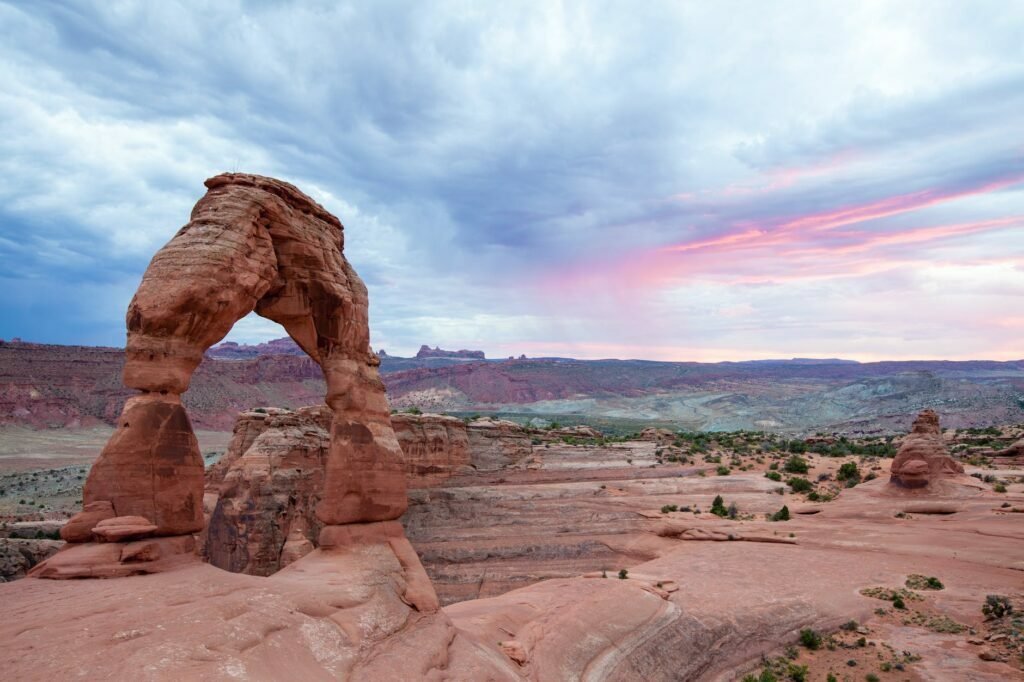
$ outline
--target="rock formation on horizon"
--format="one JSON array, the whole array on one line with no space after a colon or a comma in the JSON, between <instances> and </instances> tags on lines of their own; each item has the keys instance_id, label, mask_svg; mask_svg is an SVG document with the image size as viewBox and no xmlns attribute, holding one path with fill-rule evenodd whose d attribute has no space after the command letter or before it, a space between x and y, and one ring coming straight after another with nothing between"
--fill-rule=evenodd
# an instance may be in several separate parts
<instances>
[{"instance_id":1,"label":"rock formation on horizon","mask_svg":"<svg viewBox=\"0 0 1024 682\"><path fill-rule=\"evenodd\" d=\"M424 344L420 348L415 357L418 359L433 358L456 358L477 359L482 360L486 359L484 351L474 350L464 350L451 351L440 349L437 345L432 349L428 346Z\"/></svg>"},{"instance_id":2,"label":"rock formation on horizon","mask_svg":"<svg viewBox=\"0 0 1024 682\"><path fill-rule=\"evenodd\" d=\"M914 489L924 488L941 479L954 477L964 473L963 466L950 456L942 436L938 414L929 408L920 413L913 423L911 432L904 440L892 463L890 483L900 487Z\"/></svg>"},{"instance_id":3,"label":"rock formation on horizon","mask_svg":"<svg viewBox=\"0 0 1024 682\"><path fill-rule=\"evenodd\" d=\"M342 223L291 184L255 175L223 174L205 181L209 192L194 206L190 221L153 258L128 309L124 383L140 392L127 401L115 431L90 472L84 488L84 511L62 531L64 539L85 549L63 551L34 570L39 577L69 577L94 574L88 565L102 564L104 574L117 574L127 559L122 547L90 548L96 524L112 518L131 518L135 541L150 535L180 538L176 543L150 544L135 549L156 560L168 553L190 552L191 534L203 530L204 464L188 417L180 399L208 348L220 341L237 321L252 311L283 325L295 342L323 369L332 416L330 449L326 456L322 497L315 514L324 527L321 546L349 535L339 526L394 521L407 507L404 461L390 422L389 408L378 370L379 361L369 346L367 289L343 255L344 237ZM134 554L124 571L138 573L147 563Z\"/></svg>"}]
</instances>

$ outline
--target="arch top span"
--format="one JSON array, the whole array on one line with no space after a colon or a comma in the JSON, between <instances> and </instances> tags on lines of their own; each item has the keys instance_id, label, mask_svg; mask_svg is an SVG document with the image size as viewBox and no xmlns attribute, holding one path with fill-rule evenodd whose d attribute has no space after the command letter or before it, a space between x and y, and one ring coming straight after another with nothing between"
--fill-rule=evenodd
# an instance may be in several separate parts
<instances>
[{"instance_id":1,"label":"arch top span","mask_svg":"<svg viewBox=\"0 0 1024 682\"><path fill-rule=\"evenodd\" d=\"M91 471L84 490L84 503L98 508L109 502L115 516L142 516L152 522L158 535L188 534L202 529L203 460L180 398L208 348L223 339L237 321L252 311L281 324L302 349L322 366L327 384L326 401L334 413L324 495L316 513L328 525L398 519L407 506L405 477L400 448L391 427L384 387L378 372L379 361L369 347L367 288L344 256L344 236L342 222L293 185L271 178L232 172L206 180L207 194L195 205L189 222L154 256L128 308L125 384L142 392L127 402L116 430Z\"/></svg>"}]
</instances>

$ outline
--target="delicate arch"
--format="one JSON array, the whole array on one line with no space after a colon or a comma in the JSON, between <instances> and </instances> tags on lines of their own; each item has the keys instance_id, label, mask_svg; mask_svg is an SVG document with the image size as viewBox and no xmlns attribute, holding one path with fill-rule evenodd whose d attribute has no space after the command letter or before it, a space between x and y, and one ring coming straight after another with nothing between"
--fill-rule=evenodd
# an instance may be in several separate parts
<instances>
[{"instance_id":1,"label":"delicate arch","mask_svg":"<svg viewBox=\"0 0 1024 682\"><path fill-rule=\"evenodd\" d=\"M237 321L252 311L282 324L292 338L323 368L333 417L324 493L316 514L328 525L397 519L406 509L407 499L401 452L391 426L384 386L377 369L379 361L369 348L367 289L343 255L343 227L339 220L291 184L251 174L222 174L206 181L208 192L194 207L190 221L153 258L128 309L125 384L142 392L127 402L116 430L93 467L84 489L84 504L109 502L116 516L142 516L154 523L158 535L184 534L202 530L203 463L191 425L180 399L208 347L220 341Z\"/></svg>"}]
</instances>

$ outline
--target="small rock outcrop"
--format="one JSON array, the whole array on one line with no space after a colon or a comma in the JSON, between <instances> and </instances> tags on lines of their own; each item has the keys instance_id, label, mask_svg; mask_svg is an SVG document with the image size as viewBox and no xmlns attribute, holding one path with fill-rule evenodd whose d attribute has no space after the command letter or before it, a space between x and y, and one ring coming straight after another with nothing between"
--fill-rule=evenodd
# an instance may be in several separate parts
<instances>
[{"instance_id":1,"label":"small rock outcrop","mask_svg":"<svg viewBox=\"0 0 1024 682\"><path fill-rule=\"evenodd\" d=\"M444 415L399 413L392 415L391 421L403 453L411 483L415 485L443 480L455 474L472 471L468 430L465 422L458 418Z\"/></svg>"},{"instance_id":2,"label":"small rock outcrop","mask_svg":"<svg viewBox=\"0 0 1024 682\"><path fill-rule=\"evenodd\" d=\"M964 473L964 467L950 456L942 436L938 414L929 408L920 413L913 423L912 430L904 440L891 466L890 484L903 488L916 489L924 488L944 478L951 478Z\"/></svg>"},{"instance_id":3,"label":"small rock outcrop","mask_svg":"<svg viewBox=\"0 0 1024 682\"><path fill-rule=\"evenodd\" d=\"M531 438L524 428L517 423L505 420L498 420L484 417L470 422L468 430L471 461L476 469L482 471L495 470L518 465L527 461L532 454Z\"/></svg>"}]
</instances>

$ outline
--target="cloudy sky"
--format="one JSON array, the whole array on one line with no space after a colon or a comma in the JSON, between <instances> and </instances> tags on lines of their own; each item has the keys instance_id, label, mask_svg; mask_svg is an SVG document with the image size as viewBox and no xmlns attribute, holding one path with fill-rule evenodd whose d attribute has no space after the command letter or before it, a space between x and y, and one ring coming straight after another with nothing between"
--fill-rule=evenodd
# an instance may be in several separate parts
<instances>
[{"instance_id":1,"label":"cloudy sky","mask_svg":"<svg viewBox=\"0 0 1024 682\"><path fill-rule=\"evenodd\" d=\"M707 360L837 356L858 359L1020 359L1024 346L1024 4L989 1L806 2L364 2L74 2L0 2L0 338L62 343L122 345L124 310L152 254L184 224L208 177L223 171L259 172L293 182L343 219L348 256L370 289L373 346L409 355L422 343L508 354ZM277 325L252 316L237 324L229 339L254 342L284 335Z\"/></svg>"}]
</instances>

